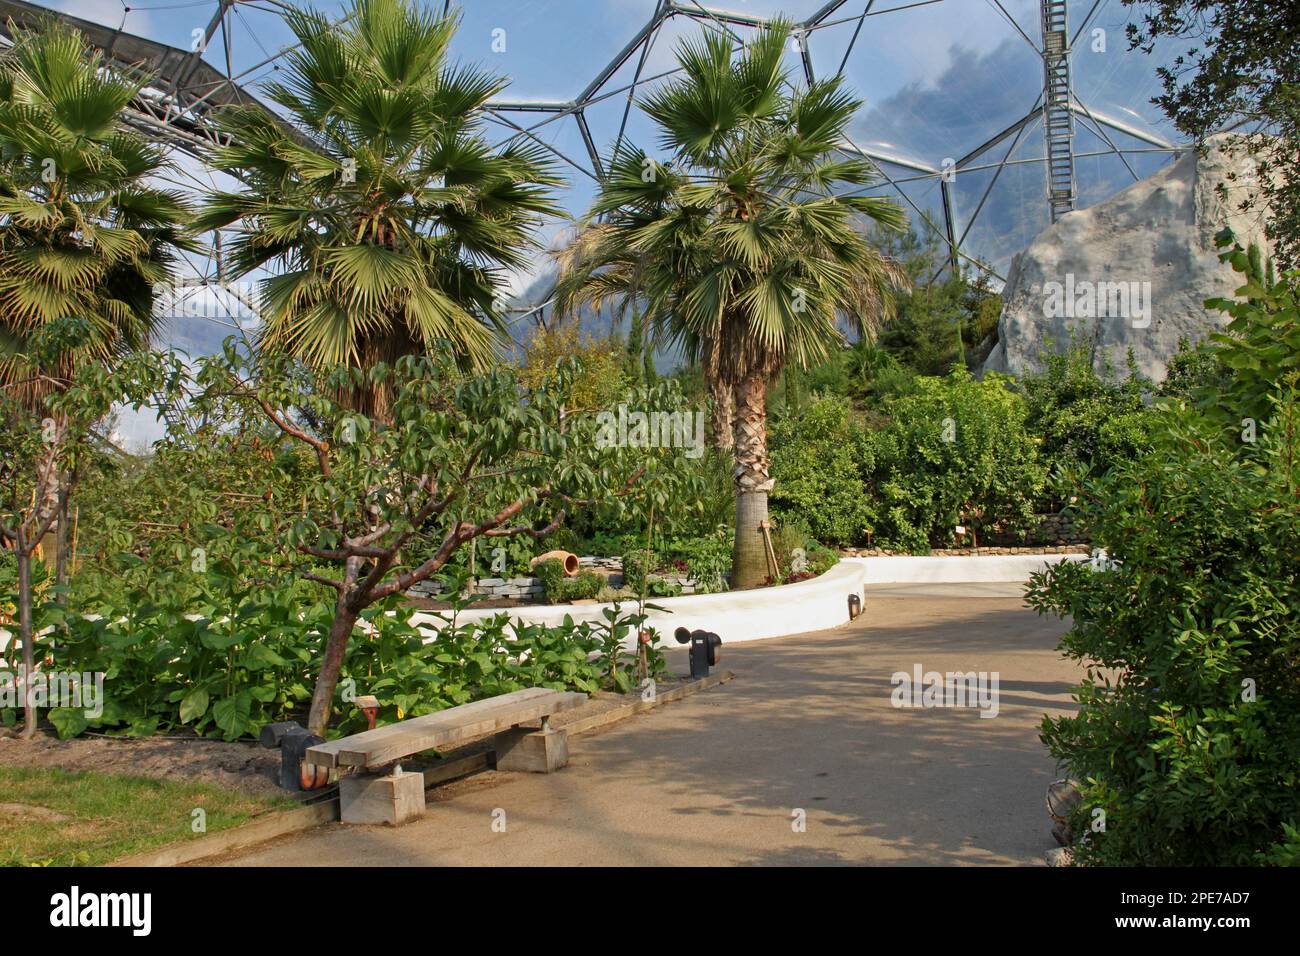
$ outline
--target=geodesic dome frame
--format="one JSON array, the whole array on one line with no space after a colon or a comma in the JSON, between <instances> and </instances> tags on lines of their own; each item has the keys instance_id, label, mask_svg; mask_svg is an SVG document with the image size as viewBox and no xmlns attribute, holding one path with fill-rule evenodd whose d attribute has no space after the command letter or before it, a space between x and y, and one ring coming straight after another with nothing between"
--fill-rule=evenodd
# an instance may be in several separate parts
<instances>
[{"instance_id":1,"label":"geodesic dome frame","mask_svg":"<svg viewBox=\"0 0 1300 956\"><path fill-rule=\"evenodd\" d=\"M445 13L460 11L463 33L480 44L452 51L462 56L501 54L531 32L576 37L573 49L559 45L553 61L541 62L546 87L492 100L487 114L502 140L525 136L552 152L574 180L569 211L578 216L605 170L601 151L646 136L634 103L638 90L676 72L668 57L675 37L692 30L718 31L738 43L780 14L794 21L789 57L793 75L804 82L842 73L867 103L861 129L844 143L845 151L871 158L884 178L875 189L898 195L918 231L939 244L949 268L965 262L1001 280L1010 257L1044 227L1078 204L1089 204L1148 174L1187 146L1140 102L1149 99L1156 62L1132 53L1121 70L1113 59L1127 43L1112 35L1103 83L1087 79L1096 69L1098 35L1117 32L1101 15L1123 13L1117 0L732 0L742 10L714 8L696 0L615 0L559 10L565 0L432 0ZM102 20L121 7L118 27L20 0L0 0L0 23L35 28L52 16L70 23L115 61L156 78L125 119L193 160L216 138L209 119L213 110L231 102L258 102L254 89L295 44L270 49L267 15L277 18L283 0L159 0L134 8L128 0L96 0ZM890 78L907 72L906 63L889 54L905 38L916 56L947 44L951 64L934 86ZM546 309L547 282L516 290L516 322ZM217 233L206 263L196 267L195 287L222 286L221 235ZM188 34L188 47L132 33L128 25L167 10L167 22L151 31L172 39ZM613 41L619 45L589 78L563 56L598 57ZM1108 95L1118 84L1137 88L1117 106ZM979 28L988 35L970 42L977 56L961 54L961 44ZM191 163L183 187L204 188ZM515 80L521 63L507 63L497 71ZM643 15L599 19L609 8ZM80 9L89 0L46 0ZM555 21L568 23L568 32L554 33ZM572 96L552 95L571 84ZM964 81L980 88L963 95Z\"/></svg>"}]
</instances>

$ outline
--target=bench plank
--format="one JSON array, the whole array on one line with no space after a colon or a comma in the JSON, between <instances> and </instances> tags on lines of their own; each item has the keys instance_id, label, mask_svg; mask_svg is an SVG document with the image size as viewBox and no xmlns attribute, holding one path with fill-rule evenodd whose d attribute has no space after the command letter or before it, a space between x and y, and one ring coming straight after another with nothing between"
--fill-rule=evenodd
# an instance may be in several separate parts
<instances>
[{"instance_id":1,"label":"bench plank","mask_svg":"<svg viewBox=\"0 0 1300 956\"><path fill-rule=\"evenodd\" d=\"M520 724L547 717L555 713L577 707L586 702L587 696L581 693L552 691L544 688L527 688L522 690L465 704L311 747L306 752L304 761L317 766L365 768L389 763L422 751L446 747L466 740L499 732Z\"/></svg>"}]
</instances>

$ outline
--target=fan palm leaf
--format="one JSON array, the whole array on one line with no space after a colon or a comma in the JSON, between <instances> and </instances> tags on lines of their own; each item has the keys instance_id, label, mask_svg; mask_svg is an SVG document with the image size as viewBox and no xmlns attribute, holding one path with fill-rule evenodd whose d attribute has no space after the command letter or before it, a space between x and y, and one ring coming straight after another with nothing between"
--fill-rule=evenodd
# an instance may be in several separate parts
<instances>
[{"instance_id":1,"label":"fan palm leaf","mask_svg":"<svg viewBox=\"0 0 1300 956\"><path fill-rule=\"evenodd\" d=\"M260 282L261 347L282 349L311 364L365 366L448 347L469 367L491 363L503 337L500 309L509 269L525 265L537 247L536 230L545 217L561 215L553 194L561 181L540 146L513 144L493 148L483 137L486 101L505 87L502 79L474 67L449 63L449 45L459 18L439 16L411 0L353 0L342 27L313 11L292 10L285 17L298 42L265 92L287 115L298 135L261 111L235 106L221 112L218 123L230 136L212 155L214 165L237 171L248 187L243 193L212 192L196 220L196 229L219 229L238 223L242 232L229 246L231 274L270 273ZM360 410L384 418L388 401L382 382L350 397Z\"/></svg>"},{"instance_id":2,"label":"fan palm leaf","mask_svg":"<svg viewBox=\"0 0 1300 956\"><path fill-rule=\"evenodd\" d=\"M169 166L159 147L120 125L120 114L139 93L144 80L126 77L106 64L76 31L53 23L38 33L15 30L13 45L0 56L0 335L6 346L0 365L0 387L10 388L35 408L82 361L110 362L125 351L147 346L156 328L153 287L172 278L180 253L195 247L183 231L191 212L179 194L156 187L155 178Z\"/></svg>"}]
</instances>

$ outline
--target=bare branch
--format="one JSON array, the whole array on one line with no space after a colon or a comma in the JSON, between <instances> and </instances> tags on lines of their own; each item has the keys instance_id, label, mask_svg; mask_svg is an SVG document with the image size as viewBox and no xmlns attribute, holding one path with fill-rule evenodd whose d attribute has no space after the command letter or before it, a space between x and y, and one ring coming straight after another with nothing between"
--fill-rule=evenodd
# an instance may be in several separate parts
<instances>
[{"instance_id":1,"label":"bare branch","mask_svg":"<svg viewBox=\"0 0 1300 956\"><path fill-rule=\"evenodd\" d=\"M302 577L307 580L313 581L330 587L342 593L344 586L343 582L321 576L311 572L303 572Z\"/></svg>"}]
</instances>

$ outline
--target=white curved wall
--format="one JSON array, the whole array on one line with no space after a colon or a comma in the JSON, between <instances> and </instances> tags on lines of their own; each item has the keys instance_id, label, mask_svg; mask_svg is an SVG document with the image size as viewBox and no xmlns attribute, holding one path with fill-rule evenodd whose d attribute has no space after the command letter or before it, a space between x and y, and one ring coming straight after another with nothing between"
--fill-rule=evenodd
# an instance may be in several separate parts
<instances>
[{"instance_id":1,"label":"white curved wall","mask_svg":"<svg viewBox=\"0 0 1300 956\"><path fill-rule=\"evenodd\" d=\"M981 557L946 556L845 558L819 578L793 584L752 590L651 600L665 610L649 612L649 622L659 630L664 641L670 642L677 626L716 632L728 643L764 639L832 628L848 622L848 596L855 593L863 598L866 584L918 583L1023 582L1033 572L1058 561L1087 559L1085 555L1001 555ZM568 614L575 621L604 622L603 612L610 604L467 610L458 617L459 621L481 621L504 613L514 620L558 626ZM428 612L414 614L410 622L436 634L446 623ZM636 636L632 635L627 642L630 648Z\"/></svg>"}]
</instances>

